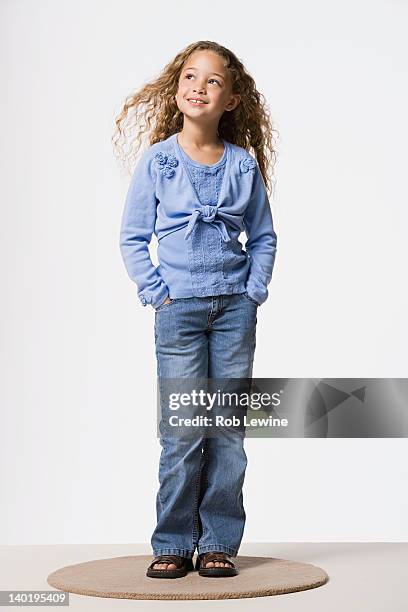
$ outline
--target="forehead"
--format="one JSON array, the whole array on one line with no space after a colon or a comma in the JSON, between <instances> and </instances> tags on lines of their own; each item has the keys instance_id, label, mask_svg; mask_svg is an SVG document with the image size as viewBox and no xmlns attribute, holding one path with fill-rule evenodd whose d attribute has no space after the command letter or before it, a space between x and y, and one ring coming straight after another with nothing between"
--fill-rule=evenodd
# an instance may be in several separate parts
<instances>
[{"instance_id":1,"label":"forehead","mask_svg":"<svg viewBox=\"0 0 408 612\"><path fill-rule=\"evenodd\" d=\"M225 60L216 53L210 50L201 50L192 53L185 61L182 68L182 71L189 70L207 71L225 79L228 77L228 72L225 66Z\"/></svg>"}]
</instances>

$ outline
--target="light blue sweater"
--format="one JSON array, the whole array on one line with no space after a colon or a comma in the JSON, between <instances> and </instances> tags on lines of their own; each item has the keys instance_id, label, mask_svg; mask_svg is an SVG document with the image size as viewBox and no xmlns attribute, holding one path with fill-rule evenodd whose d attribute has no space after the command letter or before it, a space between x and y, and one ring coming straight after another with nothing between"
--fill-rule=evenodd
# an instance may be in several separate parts
<instances>
[{"instance_id":1,"label":"light blue sweater","mask_svg":"<svg viewBox=\"0 0 408 612\"><path fill-rule=\"evenodd\" d=\"M189 158L178 143L176 133L165 140L150 146L142 155L136 167L127 193L120 231L120 249L129 276L136 283L141 304L157 308L168 298L200 297L247 292L260 306L267 298L277 249L277 236L274 229L270 205L262 175L254 157L241 147L224 140L224 154L219 161L211 165L201 164ZM154 267L148 249L153 233L157 236L159 266ZM242 231L247 237L244 251L239 238Z\"/></svg>"}]
</instances>

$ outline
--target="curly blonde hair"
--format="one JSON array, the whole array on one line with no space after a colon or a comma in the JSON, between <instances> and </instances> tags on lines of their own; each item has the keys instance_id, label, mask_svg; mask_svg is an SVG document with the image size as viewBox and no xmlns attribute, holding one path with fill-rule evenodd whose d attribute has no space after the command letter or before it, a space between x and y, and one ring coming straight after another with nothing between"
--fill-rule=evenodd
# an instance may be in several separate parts
<instances>
[{"instance_id":1,"label":"curly blonde hair","mask_svg":"<svg viewBox=\"0 0 408 612\"><path fill-rule=\"evenodd\" d=\"M225 111L219 120L218 133L220 137L249 151L251 147L270 195L272 183L268 175L269 166L273 177L276 158L276 153L273 142L273 130L269 110L263 94L258 91L254 80L234 53L225 47L211 41L199 41L189 45L177 54L173 60L166 65L157 78L146 84L139 90L127 97L122 110L115 120L116 129L112 139L115 156L131 170L137 157L143 135L147 133L150 145L165 140L170 136L181 131L183 127L183 115L178 108L175 96L178 90L179 78L186 60L196 51L209 50L218 54L225 62L225 66L230 75L233 94L240 94L241 98L237 107L232 111Z\"/></svg>"}]
</instances>

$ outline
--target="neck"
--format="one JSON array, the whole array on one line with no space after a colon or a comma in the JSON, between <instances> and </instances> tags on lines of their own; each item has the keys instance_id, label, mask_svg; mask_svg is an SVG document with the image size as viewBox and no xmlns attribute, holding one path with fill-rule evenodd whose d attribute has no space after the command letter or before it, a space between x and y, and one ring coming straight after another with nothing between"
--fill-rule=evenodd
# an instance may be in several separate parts
<instances>
[{"instance_id":1,"label":"neck","mask_svg":"<svg viewBox=\"0 0 408 612\"><path fill-rule=\"evenodd\" d=\"M204 150L204 149L222 145L223 143L218 134L218 126L211 127L194 125L185 123L177 138L179 143L187 148L199 150Z\"/></svg>"}]
</instances>

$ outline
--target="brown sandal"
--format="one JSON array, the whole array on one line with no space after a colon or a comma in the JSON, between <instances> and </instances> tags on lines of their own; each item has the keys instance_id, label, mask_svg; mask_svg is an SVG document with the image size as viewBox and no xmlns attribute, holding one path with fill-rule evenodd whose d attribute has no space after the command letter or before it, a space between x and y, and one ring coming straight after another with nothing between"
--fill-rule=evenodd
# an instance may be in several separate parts
<instances>
[{"instance_id":1,"label":"brown sandal","mask_svg":"<svg viewBox=\"0 0 408 612\"><path fill-rule=\"evenodd\" d=\"M192 559L183 557L176 555L160 555L155 557L147 569L146 574L148 577L157 578L178 578L186 576L187 572L194 570ZM177 569L154 569L153 566L158 563L162 563L175 564Z\"/></svg>"},{"instance_id":2,"label":"brown sandal","mask_svg":"<svg viewBox=\"0 0 408 612\"><path fill-rule=\"evenodd\" d=\"M239 572L233 562L231 557L224 552L213 551L200 554L197 558L195 569L198 570L200 576L209 577L228 577L237 575ZM231 567L206 567L207 562L222 562L230 564Z\"/></svg>"}]
</instances>

